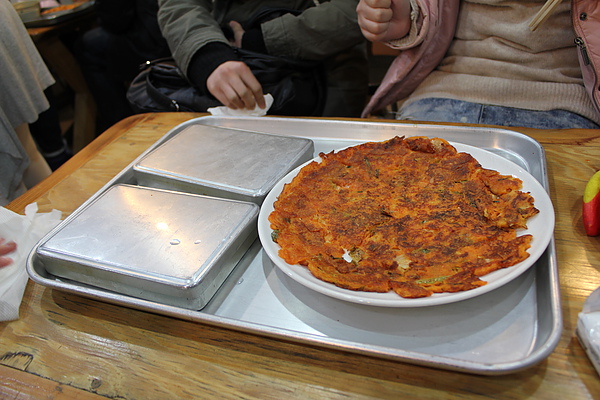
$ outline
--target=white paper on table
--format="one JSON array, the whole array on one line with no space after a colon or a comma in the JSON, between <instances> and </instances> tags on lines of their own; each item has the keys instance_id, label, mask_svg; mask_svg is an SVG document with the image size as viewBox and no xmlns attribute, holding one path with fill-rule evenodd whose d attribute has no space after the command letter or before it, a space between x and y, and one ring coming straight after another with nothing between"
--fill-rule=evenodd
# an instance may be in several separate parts
<instances>
[{"instance_id":1,"label":"white paper on table","mask_svg":"<svg viewBox=\"0 0 600 400\"><path fill-rule=\"evenodd\" d=\"M266 115L272 105L274 100L271 94L267 94L263 97L265 97L266 107L263 109L259 108L257 104L253 110L241 109L233 109L223 106L206 109L214 116L262 116Z\"/></svg>"},{"instance_id":2,"label":"white paper on table","mask_svg":"<svg viewBox=\"0 0 600 400\"><path fill-rule=\"evenodd\" d=\"M597 288L587 299L582 310L578 316L577 331L577 335L588 356L598 373L600 374L600 288Z\"/></svg>"},{"instance_id":3,"label":"white paper on table","mask_svg":"<svg viewBox=\"0 0 600 400\"><path fill-rule=\"evenodd\" d=\"M19 318L19 309L28 278L26 267L26 262L29 254L38 241L60 222L62 213L56 209L48 213L38 213L37 203L31 203L25 209L25 216L15 213L3 207L0 207L0 236L8 241L14 241L17 245L17 250L6 256L14 260L11 265L0 268L0 321L11 321Z\"/></svg>"}]
</instances>

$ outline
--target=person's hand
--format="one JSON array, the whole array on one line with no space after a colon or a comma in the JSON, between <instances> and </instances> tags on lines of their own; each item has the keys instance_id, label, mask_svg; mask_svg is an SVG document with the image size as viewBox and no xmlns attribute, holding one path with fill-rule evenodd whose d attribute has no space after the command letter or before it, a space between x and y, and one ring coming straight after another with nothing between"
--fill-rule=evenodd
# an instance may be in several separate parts
<instances>
[{"instance_id":1,"label":"person's hand","mask_svg":"<svg viewBox=\"0 0 600 400\"><path fill-rule=\"evenodd\" d=\"M356 10L358 15L358 22L362 32L366 39L373 42L382 42L402 38L409 32L411 23L410 18L410 4L409 0L360 0Z\"/></svg>"},{"instance_id":2,"label":"person's hand","mask_svg":"<svg viewBox=\"0 0 600 400\"><path fill-rule=\"evenodd\" d=\"M262 110L267 106L264 97L261 85L246 64L240 61L229 61L222 64L215 69L207 79L207 88L211 94L217 98L222 104L232 109L246 109L253 110L257 104Z\"/></svg>"},{"instance_id":3,"label":"person's hand","mask_svg":"<svg viewBox=\"0 0 600 400\"><path fill-rule=\"evenodd\" d=\"M239 22L235 21L230 21L229 24L233 32L234 36L233 40L230 40L230 44L233 46L240 48L242 47L242 39L245 32L242 26Z\"/></svg>"},{"instance_id":4,"label":"person's hand","mask_svg":"<svg viewBox=\"0 0 600 400\"><path fill-rule=\"evenodd\" d=\"M5 242L5 238L0 238L0 267L4 267L9 265L12 264L13 260L9 257L5 257L6 255L15 251L17 247L16 243L11 241L12 242Z\"/></svg>"}]
</instances>

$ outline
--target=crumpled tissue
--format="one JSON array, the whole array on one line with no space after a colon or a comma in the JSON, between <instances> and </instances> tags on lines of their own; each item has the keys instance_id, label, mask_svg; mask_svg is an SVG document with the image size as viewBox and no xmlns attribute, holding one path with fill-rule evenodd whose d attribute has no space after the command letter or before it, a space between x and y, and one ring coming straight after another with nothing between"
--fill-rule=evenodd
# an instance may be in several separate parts
<instances>
[{"instance_id":1,"label":"crumpled tissue","mask_svg":"<svg viewBox=\"0 0 600 400\"><path fill-rule=\"evenodd\" d=\"M25 209L25 216L15 213L3 207L0 207L0 236L8 241L14 241L17 245L16 251L6 255L14 261L11 265L0 268L0 321L11 321L19 318L19 309L28 278L26 267L26 262L29 254L38 241L57 225L61 220L62 212L54 210L48 213L38 213L37 203L31 203Z\"/></svg>"},{"instance_id":2,"label":"crumpled tissue","mask_svg":"<svg viewBox=\"0 0 600 400\"><path fill-rule=\"evenodd\" d=\"M259 108L258 105L252 110L242 109L233 109L223 106L206 109L214 116L264 116L269 110L272 105L274 100L271 94L267 94L263 97L265 97L266 107L263 109Z\"/></svg>"},{"instance_id":3,"label":"crumpled tissue","mask_svg":"<svg viewBox=\"0 0 600 400\"><path fill-rule=\"evenodd\" d=\"M579 340L598 373L600 374L600 288L597 288L586 300L583 307L582 312L579 312L576 333Z\"/></svg>"}]
</instances>

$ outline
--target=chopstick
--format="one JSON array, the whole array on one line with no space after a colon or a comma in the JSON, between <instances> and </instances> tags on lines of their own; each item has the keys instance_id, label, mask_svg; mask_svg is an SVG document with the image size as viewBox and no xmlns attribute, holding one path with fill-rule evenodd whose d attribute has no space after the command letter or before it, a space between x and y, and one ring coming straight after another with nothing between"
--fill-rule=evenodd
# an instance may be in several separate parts
<instances>
[{"instance_id":1,"label":"chopstick","mask_svg":"<svg viewBox=\"0 0 600 400\"><path fill-rule=\"evenodd\" d=\"M541 24L547 20L557 7L563 0L547 0L546 2L540 10L529 23L529 27L531 31L535 31Z\"/></svg>"}]
</instances>

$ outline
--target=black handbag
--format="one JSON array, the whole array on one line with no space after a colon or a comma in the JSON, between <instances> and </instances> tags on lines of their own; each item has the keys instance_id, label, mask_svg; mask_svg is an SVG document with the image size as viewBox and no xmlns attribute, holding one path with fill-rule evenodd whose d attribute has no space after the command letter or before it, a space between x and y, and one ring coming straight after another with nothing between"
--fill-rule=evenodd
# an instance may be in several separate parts
<instances>
[{"instance_id":1,"label":"black handbag","mask_svg":"<svg viewBox=\"0 0 600 400\"><path fill-rule=\"evenodd\" d=\"M274 101L268 113L272 115L303 116L321 116L325 101L325 77L321 65L310 62L306 62L271 56L242 49L236 49L239 56L250 68L263 87L263 92L272 94ZM189 82L171 57L148 62L140 73L134 78L127 91L127 98L135 113L180 111L195 112L206 112L208 108L222 106L220 102L209 93L202 93Z\"/></svg>"},{"instance_id":2,"label":"black handbag","mask_svg":"<svg viewBox=\"0 0 600 400\"><path fill-rule=\"evenodd\" d=\"M299 116L321 116L323 111L326 97L326 79L322 63L318 62L298 60L264 54L239 48L234 48L240 60L246 63L263 87L263 92L272 94L274 101L268 113L272 115ZM208 92L204 93L192 86L172 58L151 61L143 65L141 71L131 83L127 92L127 99L136 113L152 112L181 111L194 112L206 112L208 108L222 106L220 102ZM288 12L299 13L292 10L283 9L263 8L244 25L246 29Z\"/></svg>"}]
</instances>

